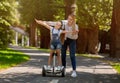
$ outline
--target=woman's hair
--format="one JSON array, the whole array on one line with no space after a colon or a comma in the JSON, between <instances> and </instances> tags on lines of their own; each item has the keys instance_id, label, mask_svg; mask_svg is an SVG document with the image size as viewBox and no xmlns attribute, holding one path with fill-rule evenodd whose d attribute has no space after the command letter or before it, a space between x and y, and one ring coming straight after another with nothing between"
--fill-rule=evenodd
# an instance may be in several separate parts
<instances>
[{"instance_id":1,"label":"woman's hair","mask_svg":"<svg viewBox=\"0 0 120 83\"><path fill-rule=\"evenodd\" d=\"M74 19L77 17L75 16L77 15L73 14L68 15L70 16Z\"/></svg>"},{"instance_id":2,"label":"woman's hair","mask_svg":"<svg viewBox=\"0 0 120 83\"><path fill-rule=\"evenodd\" d=\"M75 14L71 14L68 16L72 17L73 21L73 25L72 23L73 30L75 30L76 18Z\"/></svg>"}]
</instances>

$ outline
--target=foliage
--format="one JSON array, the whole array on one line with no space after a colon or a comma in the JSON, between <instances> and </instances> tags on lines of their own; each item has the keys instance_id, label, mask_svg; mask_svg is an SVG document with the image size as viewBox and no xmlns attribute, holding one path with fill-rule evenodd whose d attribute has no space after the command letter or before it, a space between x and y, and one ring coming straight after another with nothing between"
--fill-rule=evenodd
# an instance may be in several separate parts
<instances>
[{"instance_id":1,"label":"foliage","mask_svg":"<svg viewBox=\"0 0 120 83\"><path fill-rule=\"evenodd\" d=\"M57 0L19 0L19 9L21 21L22 23L28 25L34 21L34 18L45 20L53 20L55 16L56 19L60 18L60 14L63 14L63 11L61 11L61 8L63 4L63 2L62 2L63 0L61 1ZM58 8L59 6L60 8L60 9Z\"/></svg>"},{"instance_id":2,"label":"foliage","mask_svg":"<svg viewBox=\"0 0 120 83\"><path fill-rule=\"evenodd\" d=\"M116 69L119 74L120 74L120 61L119 63L111 62L110 63L114 69Z\"/></svg>"},{"instance_id":3,"label":"foliage","mask_svg":"<svg viewBox=\"0 0 120 83\"><path fill-rule=\"evenodd\" d=\"M64 0L54 0L52 4L52 9L53 7L56 12L54 16L55 20L63 20L65 17L65 9Z\"/></svg>"},{"instance_id":4,"label":"foliage","mask_svg":"<svg viewBox=\"0 0 120 83\"><path fill-rule=\"evenodd\" d=\"M16 9L15 11L16 4L15 6L15 0L1 0L0 3L0 34L1 32L0 41L0 48L1 48L5 49L8 45L9 37L9 31L10 31L8 27L12 25L11 24L15 23L16 22L15 17L15 13Z\"/></svg>"},{"instance_id":5,"label":"foliage","mask_svg":"<svg viewBox=\"0 0 120 83\"><path fill-rule=\"evenodd\" d=\"M70 0L18 0L19 2L19 9L21 21L22 24L27 25L27 27L34 28L36 27L36 25L32 26L31 25L35 24L34 19L35 18L43 20L48 20L52 21L64 19L66 13L67 5L72 1L74 1L76 0L73 0L69 1ZM78 24L80 27L87 28L91 28L96 27L102 30L108 31L110 27L112 14L112 6L113 0L77 0L75 1L77 1L77 18ZM43 34L47 32L48 33L46 29L40 28L41 40L42 40L45 42L41 42L44 46L46 43L49 44L45 41L48 41L46 37L49 37L49 34ZM44 38L46 40L43 40ZM91 41L92 42L95 40ZM29 28L28 30L30 30ZM69 10L69 7L68 8ZM43 36L43 39L42 38Z\"/></svg>"},{"instance_id":6,"label":"foliage","mask_svg":"<svg viewBox=\"0 0 120 83\"><path fill-rule=\"evenodd\" d=\"M98 26L100 30L104 30L108 31L110 27L112 14L112 7L113 3L112 1L114 0L79 0L78 3L78 17L79 15L78 19L81 26L82 27L89 28L94 26L94 25Z\"/></svg>"},{"instance_id":7,"label":"foliage","mask_svg":"<svg viewBox=\"0 0 120 83\"><path fill-rule=\"evenodd\" d=\"M22 24L27 27L27 31L30 32L31 30L32 29L36 29L36 28L37 27L35 22L34 20L35 18L38 19L50 21L54 21L59 19L60 20L59 18L64 15L63 11L61 7L63 4L62 2L63 0L62 1L58 0L18 0L19 2L19 7L18 9L20 13L20 18L21 24ZM46 49L49 45L50 44L46 42L48 42L50 38L49 31L44 28L39 28L41 29L37 29L38 30L40 30L40 32L39 32L41 37L40 37L42 41L41 42L43 46L39 46L41 47L45 47ZM35 42L35 36L36 36L35 32L36 34L35 30L31 33L33 34L30 33L30 45L33 46L36 44L34 43L32 42ZM44 33L48 33L49 34L44 34ZM60 9L58 8L59 6L60 8ZM43 27L41 26L40 26L38 27ZM34 39L32 39L33 37Z\"/></svg>"}]
</instances>

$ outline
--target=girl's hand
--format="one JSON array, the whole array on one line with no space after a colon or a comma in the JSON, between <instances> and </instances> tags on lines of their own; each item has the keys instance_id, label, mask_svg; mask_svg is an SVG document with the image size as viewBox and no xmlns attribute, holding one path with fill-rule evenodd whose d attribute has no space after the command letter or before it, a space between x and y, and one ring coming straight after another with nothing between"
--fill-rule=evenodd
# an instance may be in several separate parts
<instances>
[{"instance_id":1,"label":"girl's hand","mask_svg":"<svg viewBox=\"0 0 120 83\"><path fill-rule=\"evenodd\" d=\"M47 23L44 21L35 19L36 23L44 25Z\"/></svg>"},{"instance_id":2,"label":"girl's hand","mask_svg":"<svg viewBox=\"0 0 120 83\"><path fill-rule=\"evenodd\" d=\"M50 26L44 21L35 19L36 23L37 23L44 26L45 28L50 29Z\"/></svg>"},{"instance_id":3,"label":"girl's hand","mask_svg":"<svg viewBox=\"0 0 120 83\"><path fill-rule=\"evenodd\" d=\"M34 20L37 21L36 17Z\"/></svg>"},{"instance_id":4,"label":"girl's hand","mask_svg":"<svg viewBox=\"0 0 120 83\"><path fill-rule=\"evenodd\" d=\"M41 23L41 21L36 19L35 18L36 23Z\"/></svg>"}]
</instances>

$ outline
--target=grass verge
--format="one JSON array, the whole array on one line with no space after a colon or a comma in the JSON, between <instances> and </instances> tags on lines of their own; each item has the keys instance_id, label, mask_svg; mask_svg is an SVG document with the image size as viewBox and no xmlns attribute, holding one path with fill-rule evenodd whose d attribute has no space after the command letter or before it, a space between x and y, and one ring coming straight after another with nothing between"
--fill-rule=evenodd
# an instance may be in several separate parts
<instances>
[{"instance_id":1,"label":"grass verge","mask_svg":"<svg viewBox=\"0 0 120 83\"><path fill-rule=\"evenodd\" d=\"M8 48L9 49L4 50L0 50L0 70L1 70L11 67L15 66L21 63L29 60L30 58L30 57L20 52L16 51L13 50Z\"/></svg>"},{"instance_id":2,"label":"grass verge","mask_svg":"<svg viewBox=\"0 0 120 83\"><path fill-rule=\"evenodd\" d=\"M107 61L118 73L119 75L120 73L120 62L108 61Z\"/></svg>"},{"instance_id":3,"label":"grass verge","mask_svg":"<svg viewBox=\"0 0 120 83\"><path fill-rule=\"evenodd\" d=\"M40 50L40 51L49 53L50 51L50 49L39 48L33 47L24 47L26 48L35 49Z\"/></svg>"}]
</instances>

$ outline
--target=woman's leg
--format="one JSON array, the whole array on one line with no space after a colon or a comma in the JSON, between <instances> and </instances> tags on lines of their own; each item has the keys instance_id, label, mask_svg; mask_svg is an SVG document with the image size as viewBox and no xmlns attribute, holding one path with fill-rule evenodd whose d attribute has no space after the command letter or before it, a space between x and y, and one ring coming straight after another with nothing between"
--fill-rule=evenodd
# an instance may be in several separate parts
<instances>
[{"instance_id":1,"label":"woman's leg","mask_svg":"<svg viewBox=\"0 0 120 83\"><path fill-rule=\"evenodd\" d=\"M75 55L76 49L76 41L74 40L70 40L69 43L70 56L71 61L73 70L76 70L76 59Z\"/></svg>"},{"instance_id":2,"label":"woman's leg","mask_svg":"<svg viewBox=\"0 0 120 83\"><path fill-rule=\"evenodd\" d=\"M61 53L62 65L63 66L66 68L66 55L67 45L67 41L65 40L63 45L62 46Z\"/></svg>"}]
</instances>

